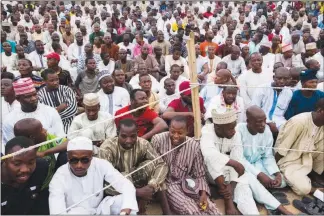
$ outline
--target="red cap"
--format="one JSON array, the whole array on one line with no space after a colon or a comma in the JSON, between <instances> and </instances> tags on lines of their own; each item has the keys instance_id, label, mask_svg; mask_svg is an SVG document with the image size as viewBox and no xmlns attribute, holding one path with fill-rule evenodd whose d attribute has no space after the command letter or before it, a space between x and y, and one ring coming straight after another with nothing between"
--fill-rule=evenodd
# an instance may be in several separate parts
<instances>
[{"instance_id":1,"label":"red cap","mask_svg":"<svg viewBox=\"0 0 324 216\"><path fill-rule=\"evenodd\" d=\"M190 82L188 81L183 81L179 86L179 91L183 93L180 94L183 94L187 96L190 96L191 94ZM184 91L185 90L187 91ZM185 92L182 92L183 91Z\"/></svg>"},{"instance_id":2,"label":"red cap","mask_svg":"<svg viewBox=\"0 0 324 216\"><path fill-rule=\"evenodd\" d=\"M58 61L60 61L60 57L57 53L53 52L51 53L47 55L46 54L47 59L53 58L57 60Z\"/></svg>"}]
</instances>

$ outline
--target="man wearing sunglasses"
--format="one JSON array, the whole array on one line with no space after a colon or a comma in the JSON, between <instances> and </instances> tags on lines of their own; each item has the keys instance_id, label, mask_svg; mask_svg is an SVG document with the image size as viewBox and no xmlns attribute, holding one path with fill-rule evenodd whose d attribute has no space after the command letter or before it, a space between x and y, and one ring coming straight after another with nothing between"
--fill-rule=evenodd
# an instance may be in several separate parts
<instances>
[{"instance_id":1,"label":"man wearing sunglasses","mask_svg":"<svg viewBox=\"0 0 324 216\"><path fill-rule=\"evenodd\" d=\"M49 189L50 193L49 200L50 214L73 214L77 215L90 214L112 215L121 214L125 215L134 214L138 211L135 188L132 183L128 180L112 166L112 164L105 160L97 158L93 158L93 145L91 140L85 137L79 136L69 141L67 148L68 163L60 167L55 174L50 184ZM102 190L105 182L112 185L112 187L121 195L113 196L108 196L104 197L104 191ZM93 194L95 195L67 211L66 209Z\"/></svg>"},{"instance_id":2,"label":"man wearing sunglasses","mask_svg":"<svg viewBox=\"0 0 324 216\"><path fill-rule=\"evenodd\" d=\"M162 211L164 215L172 214L169 209L164 188L164 182L168 172L168 168L162 158L156 159L159 155L148 141L138 136L138 127L135 120L128 118L120 121L117 137L106 139L99 149L99 157L108 161L119 171L125 174L131 173L132 171L137 170L135 173L128 177L132 182L136 188L136 192L139 208L138 214L143 215L146 213L146 207L147 201L153 199L154 194L156 194L161 204ZM113 191L109 191L109 193L113 193Z\"/></svg>"}]
</instances>

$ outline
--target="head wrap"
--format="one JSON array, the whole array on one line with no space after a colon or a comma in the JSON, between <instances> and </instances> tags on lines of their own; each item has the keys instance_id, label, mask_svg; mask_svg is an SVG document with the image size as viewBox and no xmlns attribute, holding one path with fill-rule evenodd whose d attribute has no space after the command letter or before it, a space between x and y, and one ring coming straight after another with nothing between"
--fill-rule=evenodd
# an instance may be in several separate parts
<instances>
[{"instance_id":1,"label":"head wrap","mask_svg":"<svg viewBox=\"0 0 324 216\"><path fill-rule=\"evenodd\" d=\"M179 86L179 91L183 93L180 93L186 96L190 96L191 94L190 83L189 81L186 81L182 82ZM187 91L184 91L185 90ZM185 92L182 92L183 91Z\"/></svg>"},{"instance_id":2,"label":"head wrap","mask_svg":"<svg viewBox=\"0 0 324 216\"><path fill-rule=\"evenodd\" d=\"M51 58L58 60L56 61L60 61L60 58L59 54L58 54L54 52L50 53L44 57L47 57L47 59L53 59Z\"/></svg>"},{"instance_id":3,"label":"head wrap","mask_svg":"<svg viewBox=\"0 0 324 216\"><path fill-rule=\"evenodd\" d=\"M282 53L289 51L293 49L291 44L287 44L287 45L282 46Z\"/></svg>"},{"instance_id":4,"label":"head wrap","mask_svg":"<svg viewBox=\"0 0 324 216\"><path fill-rule=\"evenodd\" d=\"M317 75L317 71L313 69L307 69L309 70L302 71L300 75L300 79L302 83L303 82L310 80L318 79L316 75Z\"/></svg>"},{"instance_id":5,"label":"head wrap","mask_svg":"<svg viewBox=\"0 0 324 216\"><path fill-rule=\"evenodd\" d=\"M31 78L21 78L14 82L13 81L13 86L16 97L18 95L22 95L30 93L37 91L36 90L34 86L34 84Z\"/></svg>"},{"instance_id":6,"label":"head wrap","mask_svg":"<svg viewBox=\"0 0 324 216\"><path fill-rule=\"evenodd\" d=\"M213 122L214 124L218 124L220 125L232 123L236 121L237 121L237 112L234 110L226 111L222 113L217 112L216 109L213 109L212 112L212 116Z\"/></svg>"},{"instance_id":7,"label":"head wrap","mask_svg":"<svg viewBox=\"0 0 324 216\"><path fill-rule=\"evenodd\" d=\"M312 43L307 43L305 48L307 49L305 50L310 50L317 49L316 43L314 42L310 42Z\"/></svg>"},{"instance_id":8,"label":"head wrap","mask_svg":"<svg viewBox=\"0 0 324 216\"><path fill-rule=\"evenodd\" d=\"M87 106L94 106L99 104L100 103L98 94L96 93L87 93L89 94L85 94L83 100L83 104Z\"/></svg>"},{"instance_id":9,"label":"head wrap","mask_svg":"<svg viewBox=\"0 0 324 216\"><path fill-rule=\"evenodd\" d=\"M71 139L68 143L67 147L67 151L82 150L83 150L93 151L93 146L92 142L89 138L85 137L78 137Z\"/></svg>"}]
</instances>

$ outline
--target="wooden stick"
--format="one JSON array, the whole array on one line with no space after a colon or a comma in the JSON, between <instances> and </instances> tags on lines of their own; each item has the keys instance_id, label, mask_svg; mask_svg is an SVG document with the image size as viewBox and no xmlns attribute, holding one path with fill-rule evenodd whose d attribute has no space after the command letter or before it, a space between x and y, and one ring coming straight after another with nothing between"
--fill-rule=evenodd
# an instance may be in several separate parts
<instances>
[{"instance_id":1,"label":"wooden stick","mask_svg":"<svg viewBox=\"0 0 324 216\"><path fill-rule=\"evenodd\" d=\"M199 99L199 86L196 87L191 89L192 104L193 108L194 118L194 134L196 139L199 139L201 135L201 115ZM188 55L189 67L190 79L191 83L197 83L198 81L196 67L196 60L194 36L194 32L191 32L190 35L190 39L189 39L187 44L188 48Z\"/></svg>"}]
</instances>

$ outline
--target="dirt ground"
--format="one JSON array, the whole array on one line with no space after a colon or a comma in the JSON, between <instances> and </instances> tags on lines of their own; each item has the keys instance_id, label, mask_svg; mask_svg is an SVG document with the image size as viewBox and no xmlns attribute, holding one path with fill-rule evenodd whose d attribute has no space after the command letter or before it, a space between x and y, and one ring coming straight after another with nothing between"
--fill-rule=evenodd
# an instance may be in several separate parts
<instances>
[{"instance_id":1,"label":"dirt ground","mask_svg":"<svg viewBox=\"0 0 324 216\"><path fill-rule=\"evenodd\" d=\"M284 206L291 212L295 215L297 214L301 214L301 212L295 208L292 204L292 203L294 199L298 199L300 200L303 198L302 197L297 195L290 190L286 189L278 189L278 191L280 191L285 192L290 203L290 205ZM150 215L161 215L162 213L159 203L155 202L154 202L150 204L149 203L147 210L147 214ZM221 199L216 199L218 200L214 200L218 208L222 214L225 214L224 203L225 202ZM267 215L267 211L265 207L262 205L258 204L258 208L261 215Z\"/></svg>"}]
</instances>

